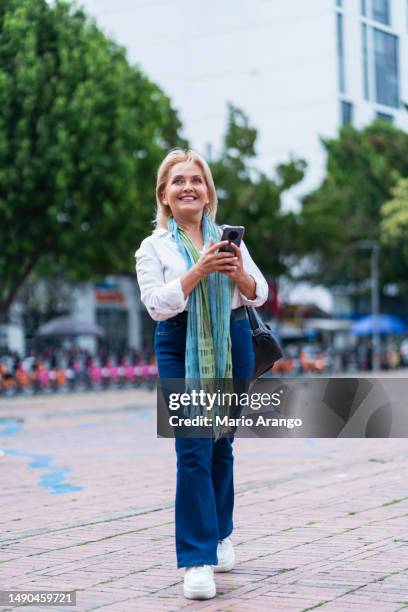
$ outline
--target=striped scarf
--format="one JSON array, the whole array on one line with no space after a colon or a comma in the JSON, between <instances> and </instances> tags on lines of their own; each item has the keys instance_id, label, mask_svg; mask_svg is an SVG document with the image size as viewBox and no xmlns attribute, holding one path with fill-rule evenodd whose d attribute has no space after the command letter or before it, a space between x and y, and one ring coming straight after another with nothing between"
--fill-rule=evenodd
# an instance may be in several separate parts
<instances>
[{"instance_id":1,"label":"striped scarf","mask_svg":"<svg viewBox=\"0 0 408 612\"><path fill-rule=\"evenodd\" d=\"M194 381L195 389L197 384L206 389L213 389L217 382L221 387L224 379L230 379L232 375L232 363L230 329L230 319L233 293L235 284L229 277L221 273L215 272L202 279L190 294L187 328L185 365L187 384ZM178 226L174 218L170 218L168 222L168 228L176 242L189 270L199 260L201 254L187 232ZM202 229L205 247L209 246L211 237L217 243L220 239L220 231L217 226L205 213L202 219Z\"/></svg>"}]
</instances>

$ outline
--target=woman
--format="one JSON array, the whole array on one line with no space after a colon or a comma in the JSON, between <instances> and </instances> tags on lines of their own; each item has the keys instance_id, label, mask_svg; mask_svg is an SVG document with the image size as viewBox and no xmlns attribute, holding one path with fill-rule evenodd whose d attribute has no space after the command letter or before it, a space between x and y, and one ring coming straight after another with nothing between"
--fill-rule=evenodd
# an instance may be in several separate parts
<instances>
[{"instance_id":1,"label":"woman","mask_svg":"<svg viewBox=\"0 0 408 612\"><path fill-rule=\"evenodd\" d=\"M220 378L250 379L254 364L251 332L244 306L260 306L267 298L268 289L266 281L252 260L243 242L240 248L234 245L234 253L219 252L221 231L215 223L217 197L211 171L203 158L193 151L174 150L165 157L158 171L156 190L157 209L156 228L141 244L136 254L136 269L142 300L153 319L159 322L155 333L155 349L160 379L183 378L193 379ZM193 599L207 599L216 595L213 571L230 571L236 559L230 537L233 527L232 519L234 499L232 438L176 438L177 472L175 520L177 563L179 568L185 567L184 596Z\"/></svg>"}]
</instances>

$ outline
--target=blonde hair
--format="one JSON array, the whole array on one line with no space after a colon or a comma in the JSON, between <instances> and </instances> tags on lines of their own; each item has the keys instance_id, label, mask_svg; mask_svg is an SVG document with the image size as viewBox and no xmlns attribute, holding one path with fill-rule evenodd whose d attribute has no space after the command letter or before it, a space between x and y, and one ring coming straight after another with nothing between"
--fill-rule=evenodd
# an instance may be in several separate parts
<instances>
[{"instance_id":1,"label":"blonde hair","mask_svg":"<svg viewBox=\"0 0 408 612\"><path fill-rule=\"evenodd\" d=\"M156 187L156 201L157 205L156 212L156 216L154 222L157 228L161 227L167 229L167 222L171 215L171 211L169 206L163 204L161 199L168 180L171 169L177 164L182 162L191 163L196 163L200 168L203 174L208 189L209 197L209 203L204 207L204 212L208 214L213 221L215 221L218 201L213 178L209 167L206 160L193 150L172 149L166 156L158 169Z\"/></svg>"}]
</instances>

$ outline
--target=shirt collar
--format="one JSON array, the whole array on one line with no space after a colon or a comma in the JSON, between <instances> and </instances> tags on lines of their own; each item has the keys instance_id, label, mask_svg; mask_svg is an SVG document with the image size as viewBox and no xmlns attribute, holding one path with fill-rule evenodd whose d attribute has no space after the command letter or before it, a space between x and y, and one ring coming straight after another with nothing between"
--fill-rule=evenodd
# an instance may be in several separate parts
<instances>
[{"instance_id":1,"label":"shirt collar","mask_svg":"<svg viewBox=\"0 0 408 612\"><path fill-rule=\"evenodd\" d=\"M160 236L162 236L169 233L169 230L165 229L166 228L158 227L160 228L156 228L153 232L153 234Z\"/></svg>"},{"instance_id":2,"label":"shirt collar","mask_svg":"<svg viewBox=\"0 0 408 612\"><path fill-rule=\"evenodd\" d=\"M154 230L153 229L153 234L159 236L163 236L169 234L170 234L169 230L161 227L159 227ZM222 228L224 227L222 226L218 226Z\"/></svg>"}]
</instances>

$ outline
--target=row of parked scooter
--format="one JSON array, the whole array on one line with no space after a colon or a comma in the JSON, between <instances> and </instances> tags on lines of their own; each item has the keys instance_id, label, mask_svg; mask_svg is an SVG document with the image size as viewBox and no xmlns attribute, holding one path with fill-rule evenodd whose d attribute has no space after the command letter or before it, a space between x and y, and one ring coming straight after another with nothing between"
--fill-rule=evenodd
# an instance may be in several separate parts
<instances>
[{"instance_id":1,"label":"row of parked scooter","mask_svg":"<svg viewBox=\"0 0 408 612\"><path fill-rule=\"evenodd\" d=\"M154 388L157 378L157 368L154 358L147 360L136 359L132 360L124 358L117 360L109 357L103 360L99 356L93 357L80 355L76 357L62 360L33 357L27 357L23 359L16 359L9 356L0 358L0 396L29 395L41 393L66 392L143 387Z\"/></svg>"}]
</instances>

